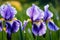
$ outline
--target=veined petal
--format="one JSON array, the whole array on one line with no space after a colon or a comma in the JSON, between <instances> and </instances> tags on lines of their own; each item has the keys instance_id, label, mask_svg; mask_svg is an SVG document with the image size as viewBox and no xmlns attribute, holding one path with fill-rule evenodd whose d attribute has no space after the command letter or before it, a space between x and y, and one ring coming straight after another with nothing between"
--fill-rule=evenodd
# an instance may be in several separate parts
<instances>
[{"instance_id":1,"label":"veined petal","mask_svg":"<svg viewBox=\"0 0 60 40\"><path fill-rule=\"evenodd\" d=\"M44 17L44 13L39 7L34 4L33 3L32 7L29 7L26 12L27 14L33 21L38 20L39 20Z\"/></svg>"},{"instance_id":2,"label":"veined petal","mask_svg":"<svg viewBox=\"0 0 60 40\"><path fill-rule=\"evenodd\" d=\"M45 22L41 23L39 27L37 26L39 25L33 24L32 29L33 34L37 36L37 35L41 36L45 34L46 32L46 25L43 23Z\"/></svg>"},{"instance_id":3,"label":"veined petal","mask_svg":"<svg viewBox=\"0 0 60 40\"><path fill-rule=\"evenodd\" d=\"M12 32L17 32L19 29L21 25L21 22L19 20L15 20L12 25Z\"/></svg>"},{"instance_id":4,"label":"veined petal","mask_svg":"<svg viewBox=\"0 0 60 40\"><path fill-rule=\"evenodd\" d=\"M14 17L17 12L15 8L13 7L8 3L9 4L4 5L6 4L1 5L0 9L1 15L5 20L10 20Z\"/></svg>"},{"instance_id":5,"label":"veined petal","mask_svg":"<svg viewBox=\"0 0 60 40\"><path fill-rule=\"evenodd\" d=\"M39 34L39 36L41 36L45 34L46 32L46 26L44 22L42 22L39 29L40 29Z\"/></svg>"},{"instance_id":6,"label":"veined petal","mask_svg":"<svg viewBox=\"0 0 60 40\"><path fill-rule=\"evenodd\" d=\"M51 19L49 18L53 17L53 13L48 10L49 6L48 3L45 7L44 5L44 11L45 9L44 16L44 20Z\"/></svg>"},{"instance_id":7,"label":"veined petal","mask_svg":"<svg viewBox=\"0 0 60 40\"><path fill-rule=\"evenodd\" d=\"M0 31L2 31L2 26L3 28L2 22L0 19Z\"/></svg>"},{"instance_id":8,"label":"veined petal","mask_svg":"<svg viewBox=\"0 0 60 40\"><path fill-rule=\"evenodd\" d=\"M18 20L14 20L12 23L8 21L6 23L6 32L9 33L13 33L18 31L21 25L21 22Z\"/></svg>"},{"instance_id":9,"label":"veined petal","mask_svg":"<svg viewBox=\"0 0 60 40\"><path fill-rule=\"evenodd\" d=\"M21 28L22 28L23 31L26 27L28 22L29 21L24 20L23 25Z\"/></svg>"},{"instance_id":10,"label":"veined petal","mask_svg":"<svg viewBox=\"0 0 60 40\"><path fill-rule=\"evenodd\" d=\"M39 32L38 28L36 24L33 24L32 26L32 30L33 34L37 36Z\"/></svg>"},{"instance_id":11,"label":"veined petal","mask_svg":"<svg viewBox=\"0 0 60 40\"><path fill-rule=\"evenodd\" d=\"M6 33L7 33L11 34L11 30L12 26L10 23L11 22L6 22Z\"/></svg>"},{"instance_id":12,"label":"veined petal","mask_svg":"<svg viewBox=\"0 0 60 40\"><path fill-rule=\"evenodd\" d=\"M56 31L60 29L55 25L53 21L49 21L48 24L48 28L53 31Z\"/></svg>"}]
</instances>

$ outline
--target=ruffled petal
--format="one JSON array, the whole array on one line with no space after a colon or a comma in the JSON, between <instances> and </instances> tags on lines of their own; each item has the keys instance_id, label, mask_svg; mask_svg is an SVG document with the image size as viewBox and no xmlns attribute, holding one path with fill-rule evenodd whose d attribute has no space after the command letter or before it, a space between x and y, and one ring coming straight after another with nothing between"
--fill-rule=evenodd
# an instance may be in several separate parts
<instances>
[{"instance_id":1,"label":"ruffled petal","mask_svg":"<svg viewBox=\"0 0 60 40\"><path fill-rule=\"evenodd\" d=\"M45 34L46 32L46 26L44 22L42 22L39 29L40 29L39 34L39 36L41 36Z\"/></svg>"},{"instance_id":2,"label":"ruffled petal","mask_svg":"<svg viewBox=\"0 0 60 40\"><path fill-rule=\"evenodd\" d=\"M53 13L48 10L49 6L48 3L45 7L44 5L45 12L44 13L44 20L51 19L49 18L53 17Z\"/></svg>"},{"instance_id":3,"label":"ruffled petal","mask_svg":"<svg viewBox=\"0 0 60 40\"><path fill-rule=\"evenodd\" d=\"M15 20L12 25L12 30L11 28L12 32L17 32L19 29L21 25L21 22L19 20Z\"/></svg>"},{"instance_id":4,"label":"ruffled petal","mask_svg":"<svg viewBox=\"0 0 60 40\"><path fill-rule=\"evenodd\" d=\"M6 32L9 33L13 33L18 31L21 25L21 22L18 20L14 20L12 23L8 21L6 23Z\"/></svg>"},{"instance_id":5,"label":"ruffled petal","mask_svg":"<svg viewBox=\"0 0 60 40\"><path fill-rule=\"evenodd\" d=\"M39 32L38 28L36 24L33 24L32 26L32 30L33 34L37 36L39 33Z\"/></svg>"},{"instance_id":6,"label":"ruffled petal","mask_svg":"<svg viewBox=\"0 0 60 40\"><path fill-rule=\"evenodd\" d=\"M33 21L38 20L39 20L44 17L44 12L40 9L39 8L39 7L34 4L33 3L32 7L29 7L26 12L27 14Z\"/></svg>"},{"instance_id":7,"label":"ruffled petal","mask_svg":"<svg viewBox=\"0 0 60 40\"><path fill-rule=\"evenodd\" d=\"M46 32L46 25L43 23L42 22L38 28L38 25L34 24L33 23L32 30L33 34L37 36L37 35L41 36L45 34Z\"/></svg>"},{"instance_id":8,"label":"ruffled petal","mask_svg":"<svg viewBox=\"0 0 60 40\"><path fill-rule=\"evenodd\" d=\"M1 5L0 9L1 15L5 20L10 20L14 17L17 12L15 8L13 7L8 3L9 4L4 5L6 4Z\"/></svg>"},{"instance_id":9,"label":"ruffled petal","mask_svg":"<svg viewBox=\"0 0 60 40\"><path fill-rule=\"evenodd\" d=\"M53 31L56 31L60 29L55 25L53 21L49 21L48 24L48 28Z\"/></svg>"}]
</instances>

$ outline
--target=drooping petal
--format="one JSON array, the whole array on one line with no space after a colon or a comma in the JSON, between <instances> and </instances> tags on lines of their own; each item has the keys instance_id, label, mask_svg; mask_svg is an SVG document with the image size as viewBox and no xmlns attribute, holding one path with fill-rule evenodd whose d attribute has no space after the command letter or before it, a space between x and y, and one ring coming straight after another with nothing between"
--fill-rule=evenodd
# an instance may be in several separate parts
<instances>
[{"instance_id":1,"label":"drooping petal","mask_svg":"<svg viewBox=\"0 0 60 40\"><path fill-rule=\"evenodd\" d=\"M48 3L45 7L44 5L44 10L45 10L44 14L44 18L45 22L46 20L51 18L52 16L53 18L53 13L48 10L49 6Z\"/></svg>"},{"instance_id":2,"label":"drooping petal","mask_svg":"<svg viewBox=\"0 0 60 40\"><path fill-rule=\"evenodd\" d=\"M6 23L6 32L9 33L13 33L18 31L21 25L21 22L18 20L14 20L12 23L8 21Z\"/></svg>"},{"instance_id":3,"label":"drooping petal","mask_svg":"<svg viewBox=\"0 0 60 40\"><path fill-rule=\"evenodd\" d=\"M23 25L21 28L22 28L23 31L26 27L28 22L29 21L24 20Z\"/></svg>"},{"instance_id":4,"label":"drooping petal","mask_svg":"<svg viewBox=\"0 0 60 40\"><path fill-rule=\"evenodd\" d=\"M48 28L53 31L56 31L60 29L56 26L56 23L55 25L53 21L49 21L48 24Z\"/></svg>"},{"instance_id":5,"label":"drooping petal","mask_svg":"<svg viewBox=\"0 0 60 40\"><path fill-rule=\"evenodd\" d=\"M39 32L38 28L36 24L33 24L32 26L32 30L33 34L37 36Z\"/></svg>"},{"instance_id":6,"label":"drooping petal","mask_svg":"<svg viewBox=\"0 0 60 40\"><path fill-rule=\"evenodd\" d=\"M6 33L7 33L11 34L11 30L12 26L10 23L11 22L6 22Z\"/></svg>"},{"instance_id":7,"label":"drooping petal","mask_svg":"<svg viewBox=\"0 0 60 40\"><path fill-rule=\"evenodd\" d=\"M40 26L39 30L40 28L39 35L40 36L45 35L46 31L46 26L44 22L43 23L42 22Z\"/></svg>"},{"instance_id":8,"label":"drooping petal","mask_svg":"<svg viewBox=\"0 0 60 40\"><path fill-rule=\"evenodd\" d=\"M37 36L37 35L41 36L45 34L46 32L46 25L43 23L42 22L38 28L38 25L34 24L33 23L32 30L33 34Z\"/></svg>"},{"instance_id":9,"label":"drooping petal","mask_svg":"<svg viewBox=\"0 0 60 40\"><path fill-rule=\"evenodd\" d=\"M11 28L12 32L17 32L19 29L21 25L21 22L19 20L15 20L12 25L12 30Z\"/></svg>"},{"instance_id":10,"label":"drooping petal","mask_svg":"<svg viewBox=\"0 0 60 40\"><path fill-rule=\"evenodd\" d=\"M15 8L13 7L8 3L9 4L4 5L6 4L1 5L0 9L1 15L5 20L10 20L14 17L17 12Z\"/></svg>"},{"instance_id":11,"label":"drooping petal","mask_svg":"<svg viewBox=\"0 0 60 40\"><path fill-rule=\"evenodd\" d=\"M40 9L39 8L39 7L34 4L33 3L32 7L29 7L26 12L27 14L33 21L38 20L39 20L44 17L44 12Z\"/></svg>"},{"instance_id":12,"label":"drooping petal","mask_svg":"<svg viewBox=\"0 0 60 40\"><path fill-rule=\"evenodd\" d=\"M2 26L3 28L2 22L0 19L0 31L2 31Z\"/></svg>"}]
</instances>

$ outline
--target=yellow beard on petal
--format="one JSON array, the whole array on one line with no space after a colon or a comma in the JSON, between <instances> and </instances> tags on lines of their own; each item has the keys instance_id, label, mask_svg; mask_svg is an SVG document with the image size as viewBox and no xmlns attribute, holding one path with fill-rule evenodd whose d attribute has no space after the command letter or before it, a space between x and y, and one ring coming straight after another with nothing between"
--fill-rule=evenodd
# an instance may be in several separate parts
<instances>
[{"instance_id":1,"label":"yellow beard on petal","mask_svg":"<svg viewBox=\"0 0 60 40\"><path fill-rule=\"evenodd\" d=\"M6 28L4 26L3 30L6 31Z\"/></svg>"},{"instance_id":2,"label":"yellow beard on petal","mask_svg":"<svg viewBox=\"0 0 60 40\"><path fill-rule=\"evenodd\" d=\"M30 19L26 20L29 22L32 22L32 20Z\"/></svg>"},{"instance_id":3,"label":"yellow beard on petal","mask_svg":"<svg viewBox=\"0 0 60 40\"><path fill-rule=\"evenodd\" d=\"M13 18L13 19L9 21L11 23L16 20L17 20L17 18Z\"/></svg>"},{"instance_id":4,"label":"yellow beard on petal","mask_svg":"<svg viewBox=\"0 0 60 40\"><path fill-rule=\"evenodd\" d=\"M43 21L44 20L39 20L41 21L37 21L33 23L36 24L39 28L40 25Z\"/></svg>"},{"instance_id":5,"label":"yellow beard on petal","mask_svg":"<svg viewBox=\"0 0 60 40\"><path fill-rule=\"evenodd\" d=\"M4 21L4 18L1 18L0 20L3 21Z\"/></svg>"}]
</instances>

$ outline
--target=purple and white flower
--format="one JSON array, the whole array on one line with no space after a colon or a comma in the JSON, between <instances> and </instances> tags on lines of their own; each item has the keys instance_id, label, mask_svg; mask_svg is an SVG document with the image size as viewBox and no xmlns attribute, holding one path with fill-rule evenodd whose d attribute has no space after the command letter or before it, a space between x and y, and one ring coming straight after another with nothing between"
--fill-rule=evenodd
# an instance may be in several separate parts
<instances>
[{"instance_id":1,"label":"purple and white flower","mask_svg":"<svg viewBox=\"0 0 60 40\"><path fill-rule=\"evenodd\" d=\"M32 7L29 7L26 12L28 16L29 16L32 21L32 30L33 34L37 36L37 35L41 36L45 34L46 32L46 27L45 23L40 21L41 20L44 18L44 11L39 8L39 7L34 4L33 3Z\"/></svg>"},{"instance_id":2,"label":"purple and white flower","mask_svg":"<svg viewBox=\"0 0 60 40\"><path fill-rule=\"evenodd\" d=\"M48 5L44 6L45 11L44 12L44 21L48 21L48 28L53 31L59 30L59 29L51 19L53 17L53 13L48 10L49 5L47 4Z\"/></svg>"}]
</instances>

